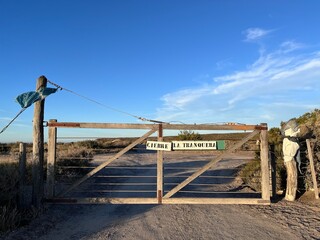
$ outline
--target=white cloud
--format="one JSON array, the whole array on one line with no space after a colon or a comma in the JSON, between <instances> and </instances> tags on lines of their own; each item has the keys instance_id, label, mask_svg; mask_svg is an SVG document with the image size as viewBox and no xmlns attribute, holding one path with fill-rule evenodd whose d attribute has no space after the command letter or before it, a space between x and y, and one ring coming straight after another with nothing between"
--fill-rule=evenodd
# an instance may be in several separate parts
<instances>
[{"instance_id":1,"label":"white cloud","mask_svg":"<svg viewBox=\"0 0 320 240\"><path fill-rule=\"evenodd\" d=\"M266 30L259 28L249 28L242 33L245 34L245 41L254 41L262 38L269 34L269 33L273 31L274 30Z\"/></svg>"},{"instance_id":2,"label":"white cloud","mask_svg":"<svg viewBox=\"0 0 320 240\"><path fill-rule=\"evenodd\" d=\"M298 114L302 114L320 106L320 55L316 52L299 54L293 51L299 49L303 45L292 42L285 42L276 50L270 53L265 52L253 63L241 71L216 77L206 85L169 93L162 97L163 106L157 110L157 119L174 120L185 122L226 122L233 121L240 122L251 121L256 123L267 121L279 122L286 119L288 114L295 112Z\"/></svg>"}]
</instances>

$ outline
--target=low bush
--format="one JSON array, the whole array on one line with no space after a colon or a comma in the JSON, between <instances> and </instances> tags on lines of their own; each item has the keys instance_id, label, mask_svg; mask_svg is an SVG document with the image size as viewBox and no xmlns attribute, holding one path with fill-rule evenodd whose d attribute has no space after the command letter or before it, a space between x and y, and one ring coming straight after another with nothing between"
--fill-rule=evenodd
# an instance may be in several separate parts
<instances>
[{"instance_id":1,"label":"low bush","mask_svg":"<svg viewBox=\"0 0 320 240\"><path fill-rule=\"evenodd\" d=\"M190 141L197 140L202 140L202 136L200 134L190 130L183 130L185 131L180 131L180 133L178 135L178 139L181 141L192 140Z\"/></svg>"}]
</instances>

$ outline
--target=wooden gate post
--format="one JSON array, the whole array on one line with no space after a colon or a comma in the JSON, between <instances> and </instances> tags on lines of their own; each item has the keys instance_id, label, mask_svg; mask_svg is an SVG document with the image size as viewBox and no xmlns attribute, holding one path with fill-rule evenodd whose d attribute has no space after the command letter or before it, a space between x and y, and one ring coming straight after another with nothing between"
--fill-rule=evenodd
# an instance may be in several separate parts
<instances>
[{"instance_id":1,"label":"wooden gate post","mask_svg":"<svg viewBox=\"0 0 320 240\"><path fill-rule=\"evenodd\" d=\"M58 128L49 126L48 133L48 148L47 167L47 182L46 187L47 185L46 193L48 198L53 198L55 194L55 173L56 155L57 129ZM54 119L51 120L49 120L49 123L55 123L58 121Z\"/></svg>"},{"instance_id":2,"label":"wooden gate post","mask_svg":"<svg viewBox=\"0 0 320 240\"><path fill-rule=\"evenodd\" d=\"M316 200L317 199L319 199L319 194L317 182L316 173L314 165L313 154L312 149L310 143L310 139L307 139L306 141L308 153L308 155L310 163L310 168L313 182L313 186Z\"/></svg>"},{"instance_id":3,"label":"wooden gate post","mask_svg":"<svg viewBox=\"0 0 320 240\"><path fill-rule=\"evenodd\" d=\"M260 147L261 168L261 181L262 199L265 200L269 200L270 202L270 194L269 175L269 158L268 139L268 135L267 124L265 123L261 123L261 126L267 128L261 130L260 137L261 142Z\"/></svg>"},{"instance_id":4,"label":"wooden gate post","mask_svg":"<svg viewBox=\"0 0 320 240\"><path fill-rule=\"evenodd\" d=\"M26 180L26 147L25 143L20 143L19 148L19 208L22 209L26 208L27 205L26 200L25 190Z\"/></svg>"},{"instance_id":5,"label":"wooden gate post","mask_svg":"<svg viewBox=\"0 0 320 240\"><path fill-rule=\"evenodd\" d=\"M270 162L270 171L271 179L270 177L271 193L271 197L274 198L276 197L276 180L277 182L276 175L276 159L275 150L275 146L276 145L272 144L270 146L270 158L269 156Z\"/></svg>"},{"instance_id":6,"label":"wooden gate post","mask_svg":"<svg viewBox=\"0 0 320 240\"><path fill-rule=\"evenodd\" d=\"M42 199L44 195L44 180L43 182L44 172L43 168L44 162L44 138L43 131L44 109L44 99L39 101L35 102L34 106L33 129L33 147L32 170L32 179L33 183L32 200L32 204L38 209L41 205ZM37 80L36 91L42 88L45 88L47 84L47 80L45 76L40 76Z\"/></svg>"},{"instance_id":7,"label":"wooden gate post","mask_svg":"<svg viewBox=\"0 0 320 240\"><path fill-rule=\"evenodd\" d=\"M157 195L158 203L160 204L162 203L163 191L163 152L162 150L158 150L157 153ZM158 133L158 142L163 141L163 128L162 124L159 124Z\"/></svg>"}]
</instances>

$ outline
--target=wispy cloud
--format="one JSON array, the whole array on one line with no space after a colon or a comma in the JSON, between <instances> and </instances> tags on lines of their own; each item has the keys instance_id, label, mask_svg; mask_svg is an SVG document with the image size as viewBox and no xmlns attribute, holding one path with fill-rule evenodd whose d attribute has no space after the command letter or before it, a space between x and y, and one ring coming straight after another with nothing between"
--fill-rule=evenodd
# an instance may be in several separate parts
<instances>
[{"instance_id":1,"label":"wispy cloud","mask_svg":"<svg viewBox=\"0 0 320 240\"><path fill-rule=\"evenodd\" d=\"M12 119L9 117L2 117L1 116L0 121L10 121Z\"/></svg>"},{"instance_id":2,"label":"wispy cloud","mask_svg":"<svg viewBox=\"0 0 320 240\"><path fill-rule=\"evenodd\" d=\"M243 70L220 76L212 77L213 81L193 89L186 89L175 92L168 93L162 97L163 105L157 111L157 118L168 121L173 120L179 120L185 122L225 122L233 120L239 122L250 121L272 121L276 124L285 119L291 114L300 114L311 110L320 106L320 57L319 52L308 52L299 53L298 49L302 49L303 45L292 41L287 41L279 45L277 49L271 52L264 51L256 61ZM250 37L252 38L264 35L268 33L257 31L254 35L252 31Z\"/></svg>"},{"instance_id":3,"label":"wispy cloud","mask_svg":"<svg viewBox=\"0 0 320 240\"><path fill-rule=\"evenodd\" d=\"M264 37L273 31L274 30L267 30L259 28L248 28L248 29L243 32L243 33L245 36L245 41L254 41L260 39Z\"/></svg>"},{"instance_id":4,"label":"wispy cloud","mask_svg":"<svg viewBox=\"0 0 320 240\"><path fill-rule=\"evenodd\" d=\"M231 58L226 59L222 60L221 60L217 62L216 63L216 69L219 70L223 69L227 67L229 67L233 65L231 61Z\"/></svg>"},{"instance_id":5,"label":"wispy cloud","mask_svg":"<svg viewBox=\"0 0 320 240\"><path fill-rule=\"evenodd\" d=\"M281 44L281 47L282 51L286 52L290 52L295 50L300 49L304 47L304 45L293 40L289 41L286 41Z\"/></svg>"}]
</instances>

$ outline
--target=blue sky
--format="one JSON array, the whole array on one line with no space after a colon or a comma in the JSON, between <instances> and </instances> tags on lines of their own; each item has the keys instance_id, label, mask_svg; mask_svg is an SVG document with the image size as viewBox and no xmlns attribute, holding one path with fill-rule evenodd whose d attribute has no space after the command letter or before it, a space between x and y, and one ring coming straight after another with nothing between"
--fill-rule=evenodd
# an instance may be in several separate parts
<instances>
[{"instance_id":1,"label":"blue sky","mask_svg":"<svg viewBox=\"0 0 320 240\"><path fill-rule=\"evenodd\" d=\"M178 1L122 0L116 1L90 0L64 1L32 1L0 0L0 76L2 85L0 101L0 128L4 127L20 109L14 98L24 92L34 90L37 78L43 74L52 82L109 106L143 117L171 122L178 121L185 123L211 123L234 122L253 124L267 122L270 127L277 126L283 121L320 107L320 27L320 2L315 0L305 1L250 1ZM45 119L57 119L61 121L100 122L138 122L135 118L109 110L65 91L60 91L46 98ZM29 107L0 137L0 142L31 141L33 107ZM102 132L91 132L83 135L98 135Z\"/></svg>"}]
</instances>

